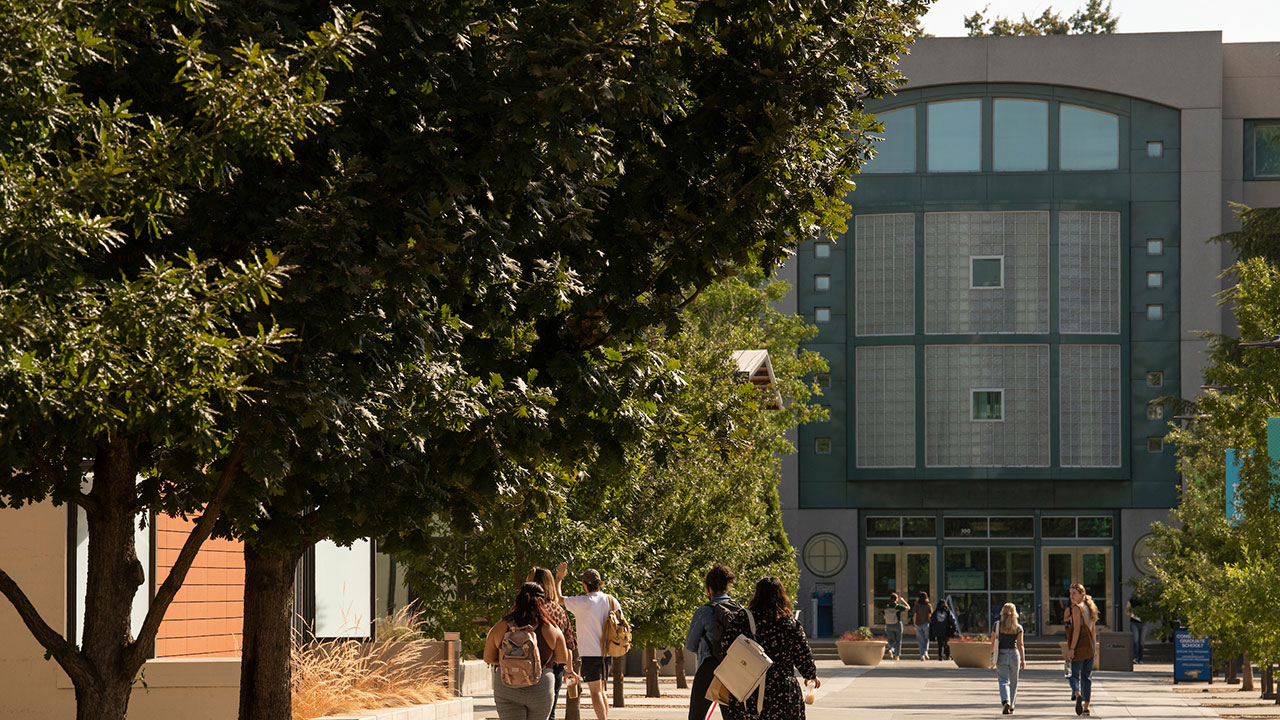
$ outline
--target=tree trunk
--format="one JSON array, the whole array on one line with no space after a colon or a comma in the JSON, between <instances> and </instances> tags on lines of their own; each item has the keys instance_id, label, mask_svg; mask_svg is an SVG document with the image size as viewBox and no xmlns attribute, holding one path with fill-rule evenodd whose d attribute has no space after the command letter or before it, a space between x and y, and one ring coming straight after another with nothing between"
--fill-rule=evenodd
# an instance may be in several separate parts
<instances>
[{"instance_id":1,"label":"tree trunk","mask_svg":"<svg viewBox=\"0 0 1280 720\"><path fill-rule=\"evenodd\" d=\"M673 649L675 654L674 659L674 665L676 680L676 687L680 689L685 689L688 687L686 674L685 659L685 651L683 647L677 647Z\"/></svg>"},{"instance_id":2,"label":"tree trunk","mask_svg":"<svg viewBox=\"0 0 1280 720\"><path fill-rule=\"evenodd\" d=\"M1238 680L1235 671L1235 661L1230 659L1224 663L1224 682L1228 684L1235 684Z\"/></svg>"},{"instance_id":3,"label":"tree trunk","mask_svg":"<svg viewBox=\"0 0 1280 720\"><path fill-rule=\"evenodd\" d=\"M1242 684L1241 691L1247 691L1251 692L1255 690L1254 679L1252 668L1252 664L1247 653L1242 656Z\"/></svg>"},{"instance_id":4,"label":"tree trunk","mask_svg":"<svg viewBox=\"0 0 1280 720\"><path fill-rule=\"evenodd\" d=\"M239 720L291 720L291 641L295 569L302 551L295 550L277 551L261 550L247 542L244 547L245 573L243 641L241 663Z\"/></svg>"},{"instance_id":5,"label":"tree trunk","mask_svg":"<svg viewBox=\"0 0 1280 720\"><path fill-rule=\"evenodd\" d=\"M650 647L646 647L643 652L645 668L646 690L646 697L655 698L661 696L659 688L658 677L659 672L656 652L656 648Z\"/></svg>"},{"instance_id":6,"label":"tree trunk","mask_svg":"<svg viewBox=\"0 0 1280 720\"><path fill-rule=\"evenodd\" d=\"M626 655L614 658L613 665L613 707L625 707L624 686L624 670Z\"/></svg>"}]
</instances>

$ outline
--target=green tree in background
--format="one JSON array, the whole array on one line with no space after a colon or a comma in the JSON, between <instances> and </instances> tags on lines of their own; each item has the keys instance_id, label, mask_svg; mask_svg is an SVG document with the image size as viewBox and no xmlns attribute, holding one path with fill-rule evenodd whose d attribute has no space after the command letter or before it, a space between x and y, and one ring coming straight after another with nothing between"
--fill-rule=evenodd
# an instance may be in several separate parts
<instances>
[{"instance_id":1,"label":"green tree in background","mask_svg":"<svg viewBox=\"0 0 1280 720\"><path fill-rule=\"evenodd\" d=\"M1065 19L1051 7L1047 7L1038 17L1030 18L1024 13L1018 21L1004 16L992 19L987 17L988 6L965 18L964 23L970 37L1087 34L1111 34L1117 31L1118 16L1112 14L1111 2L1107 2L1104 7L1102 0L1088 0L1086 5Z\"/></svg>"}]
</instances>

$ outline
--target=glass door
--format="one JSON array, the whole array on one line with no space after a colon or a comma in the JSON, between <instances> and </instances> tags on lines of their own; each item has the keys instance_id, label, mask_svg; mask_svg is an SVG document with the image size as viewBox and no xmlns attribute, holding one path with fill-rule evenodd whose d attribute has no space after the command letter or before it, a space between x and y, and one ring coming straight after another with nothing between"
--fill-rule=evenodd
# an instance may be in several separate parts
<instances>
[{"instance_id":1,"label":"glass door","mask_svg":"<svg viewBox=\"0 0 1280 720\"><path fill-rule=\"evenodd\" d=\"M1045 631L1050 634L1065 633L1064 614L1069 604L1069 590L1071 583L1081 583L1092 597L1099 610L1098 626L1109 628L1113 600L1111 590L1112 566L1112 553L1110 548L1044 548L1042 559L1042 608Z\"/></svg>"},{"instance_id":2,"label":"glass door","mask_svg":"<svg viewBox=\"0 0 1280 720\"><path fill-rule=\"evenodd\" d=\"M913 605L920 591L927 592L932 601L935 597L934 562L936 552L935 548L868 548L868 598L868 626L883 627L884 623L883 609L888 606L890 593L897 592L909 605ZM903 624L910 626L909 620Z\"/></svg>"}]
</instances>

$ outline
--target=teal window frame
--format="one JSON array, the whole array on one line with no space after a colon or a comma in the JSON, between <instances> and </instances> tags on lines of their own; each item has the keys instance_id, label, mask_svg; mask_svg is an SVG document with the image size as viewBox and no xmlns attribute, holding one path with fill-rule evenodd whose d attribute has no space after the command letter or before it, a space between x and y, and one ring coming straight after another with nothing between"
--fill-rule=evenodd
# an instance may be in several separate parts
<instances>
[{"instance_id":1,"label":"teal window frame","mask_svg":"<svg viewBox=\"0 0 1280 720\"><path fill-rule=\"evenodd\" d=\"M997 290L1004 289L1004 255L976 255L970 257L970 270L969 285L971 290ZM976 282L979 276L978 267L978 262L993 261L998 261L999 265L998 280L997 284L984 284L980 285ZM981 274L985 275L988 273L984 272Z\"/></svg>"},{"instance_id":2,"label":"teal window frame","mask_svg":"<svg viewBox=\"0 0 1280 720\"><path fill-rule=\"evenodd\" d=\"M1257 165L1258 133L1259 128L1273 130L1276 138L1275 142L1280 143L1280 119L1257 119L1244 121L1244 144L1243 151L1244 157L1243 180L1280 180L1280 146L1276 147L1277 160L1274 172L1258 172Z\"/></svg>"},{"instance_id":3,"label":"teal window frame","mask_svg":"<svg viewBox=\"0 0 1280 720\"><path fill-rule=\"evenodd\" d=\"M1003 422L1003 404L1004 388L970 388L971 404L971 414L970 420L974 422ZM997 394L998 402L994 404L998 414L996 417L990 417L990 409L993 405L991 401L991 394ZM980 412L980 398L982 408L985 408L985 412ZM979 418L980 414L988 416Z\"/></svg>"}]
</instances>

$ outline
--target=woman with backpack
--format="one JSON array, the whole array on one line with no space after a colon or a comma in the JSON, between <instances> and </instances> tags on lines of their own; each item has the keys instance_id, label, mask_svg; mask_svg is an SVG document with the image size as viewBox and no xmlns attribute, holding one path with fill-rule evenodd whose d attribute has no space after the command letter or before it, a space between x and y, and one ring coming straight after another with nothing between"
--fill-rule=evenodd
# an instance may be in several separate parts
<instances>
[{"instance_id":1,"label":"woman with backpack","mask_svg":"<svg viewBox=\"0 0 1280 720\"><path fill-rule=\"evenodd\" d=\"M958 621L945 600L940 599L930 621L930 635L938 643L937 660L949 660L949 640L958 634Z\"/></svg>"},{"instance_id":2,"label":"woman with backpack","mask_svg":"<svg viewBox=\"0 0 1280 720\"><path fill-rule=\"evenodd\" d=\"M554 666L567 666L570 660L564 635L551 619L546 609L546 593L541 584L527 581L521 588L510 611L489 630L484 649L484 660L495 667L493 682L495 704L500 720L546 720L554 702ZM578 678L571 666L564 671L571 678Z\"/></svg>"},{"instance_id":3,"label":"woman with backpack","mask_svg":"<svg viewBox=\"0 0 1280 720\"><path fill-rule=\"evenodd\" d=\"M763 705L757 720L803 720L805 716L803 691L795 676L797 670L815 689L822 684L817 677L816 668L804 630L793 616L790 600L781 582L775 577L765 577L756 584L755 593L745 611L737 613L730 623L721 640L722 652L727 650L738 636L745 633L759 644L773 663L768 669L763 687ZM757 700L754 693L744 701L736 700L720 705L725 720L743 720L748 717L748 704L754 716ZM751 633L752 619L755 627L754 638Z\"/></svg>"}]
</instances>

